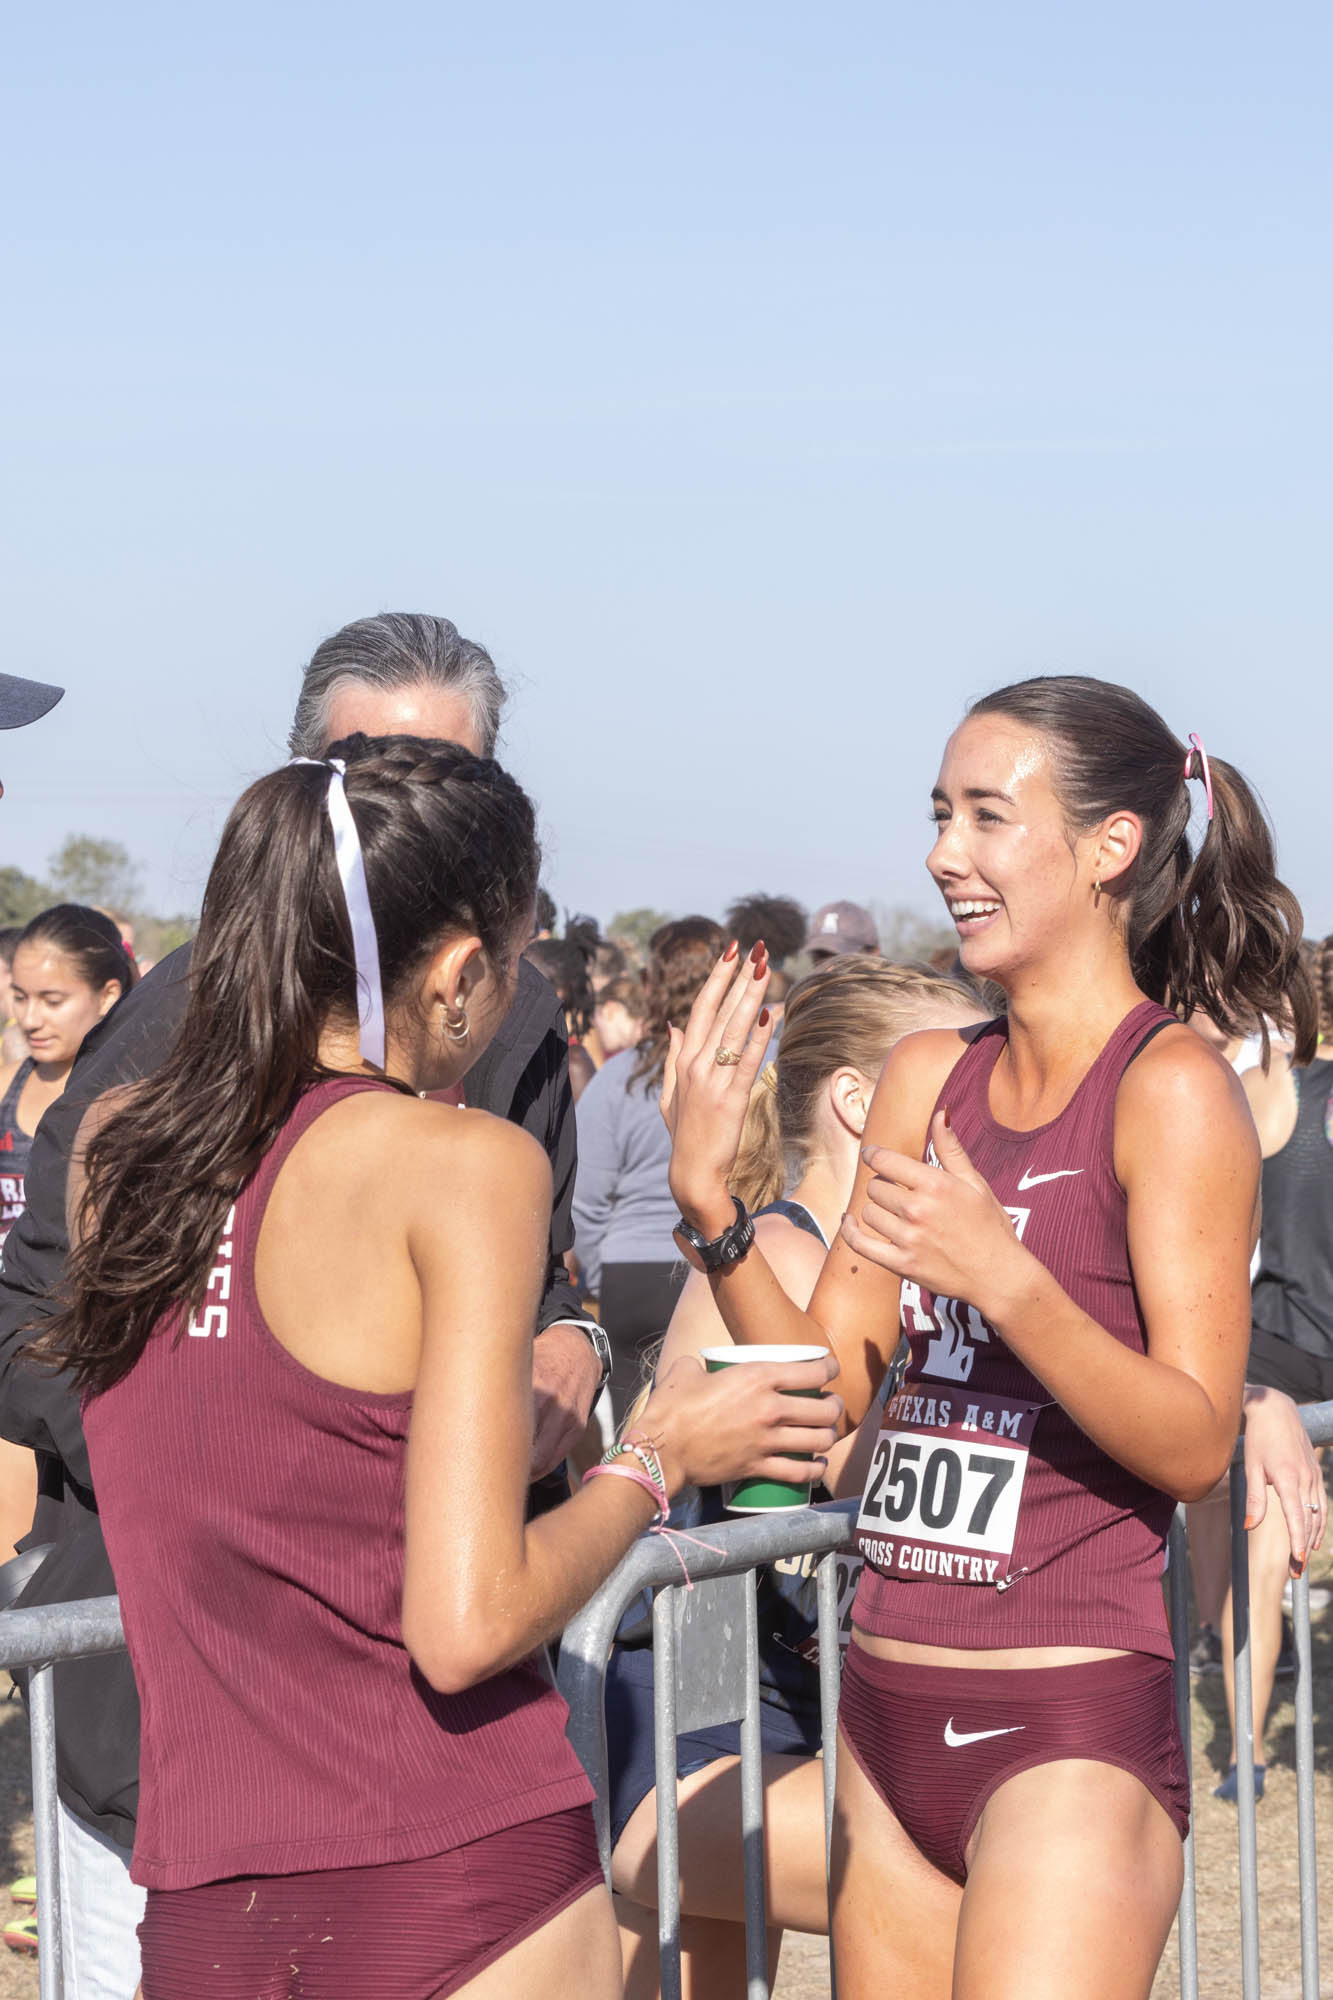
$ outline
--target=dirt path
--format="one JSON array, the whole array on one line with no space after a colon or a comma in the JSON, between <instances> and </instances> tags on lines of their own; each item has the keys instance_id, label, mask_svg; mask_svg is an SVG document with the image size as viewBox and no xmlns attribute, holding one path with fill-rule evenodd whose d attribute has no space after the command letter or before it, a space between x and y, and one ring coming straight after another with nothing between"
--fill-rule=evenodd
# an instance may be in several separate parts
<instances>
[{"instance_id":1,"label":"dirt path","mask_svg":"<svg viewBox=\"0 0 1333 2000\"><path fill-rule=\"evenodd\" d=\"M10 1902L7 1893L9 1882L33 1870L30 1768L28 1731L24 1712L16 1698L0 1701L0 1918L7 1922L21 1910ZM0 2000L36 2000L38 1985L35 1959L7 1949L0 1951ZM0 1682L8 1682L8 1676L0 1672Z\"/></svg>"}]
</instances>

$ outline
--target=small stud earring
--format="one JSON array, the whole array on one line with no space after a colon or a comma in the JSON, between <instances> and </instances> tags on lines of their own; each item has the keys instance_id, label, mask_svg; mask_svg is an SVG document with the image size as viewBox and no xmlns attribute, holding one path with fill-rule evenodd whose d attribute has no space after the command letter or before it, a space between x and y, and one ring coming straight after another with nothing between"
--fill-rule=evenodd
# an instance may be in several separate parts
<instances>
[{"instance_id":1,"label":"small stud earring","mask_svg":"<svg viewBox=\"0 0 1333 2000\"><path fill-rule=\"evenodd\" d=\"M453 1013L447 1004L442 1005L444 1032L446 1039L455 1044L465 1043L470 1037L470 1027L465 1006L461 1002Z\"/></svg>"}]
</instances>

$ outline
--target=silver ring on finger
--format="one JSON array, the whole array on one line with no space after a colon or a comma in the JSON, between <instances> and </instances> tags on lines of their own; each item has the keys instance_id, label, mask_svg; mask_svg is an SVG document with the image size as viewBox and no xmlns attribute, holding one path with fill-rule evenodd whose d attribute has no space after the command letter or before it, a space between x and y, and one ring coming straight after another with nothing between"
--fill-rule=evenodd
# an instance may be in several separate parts
<instances>
[{"instance_id":1,"label":"silver ring on finger","mask_svg":"<svg viewBox=\"0 0 1333 2000\"><path fill-rule=\"evenodd\" d=\"M734 1066L739 1064L742 1059L741 1053L721 1046L715 1052L714 1061L717 1066Z\"/></svg>"}]
</instances>

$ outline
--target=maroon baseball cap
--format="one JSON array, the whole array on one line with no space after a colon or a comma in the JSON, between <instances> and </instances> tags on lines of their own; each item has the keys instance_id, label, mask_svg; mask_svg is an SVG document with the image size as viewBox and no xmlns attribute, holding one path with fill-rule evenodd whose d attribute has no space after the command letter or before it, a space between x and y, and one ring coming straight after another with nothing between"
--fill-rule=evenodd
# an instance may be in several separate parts
<instances>
[{"instance_id":1,"label":"maroon baseball cap","mask_svg":"<svg viewBox=\"0 0 1333 2000\"><path fill-rule=\"evenodd\" d=\"M811 918L805 948L808 953L819 955L837 955L860 952L878 953L880 947L877 928L869 911L849 901L837 901L821 907Z\"/></svg>"},{"instance_id":2,"label":"maroon baseball cap","mask_svg":"<svg viewBox=\"0 0 1333 2000\"><path fill-rule=\"evenodd\" d=\"M58 686L0 673L0 729L16 728L40 719L62 698L65 690Z\"/></svg>"}]
</instances>

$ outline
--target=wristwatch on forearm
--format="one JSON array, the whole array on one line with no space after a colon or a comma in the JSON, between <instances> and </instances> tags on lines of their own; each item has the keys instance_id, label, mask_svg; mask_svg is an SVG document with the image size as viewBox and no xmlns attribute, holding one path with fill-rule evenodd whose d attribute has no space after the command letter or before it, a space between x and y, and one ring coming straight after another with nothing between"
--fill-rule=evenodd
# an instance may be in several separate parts
<instances>
[{"instance_id":1,"label":"wristwatch on forearm","mask_svg":"<svg viewBox=\"0 0 1333 2000\"><path fill-rule=\"evenodd\" d=\"M594 1397L594 1402L606 1387L612 1372L612 1353L609 1338L605 1329L595 1320L580 1317L555 1321L541 1330L548 1333L558 1326L567 1327L583 1335L591 1346L601 1368L601 1379Z\"/></svg>"},{"instance_id":2,"label":"wristwatch on forearm","mask_svg":"<svg viewBox=\"0 0 1333 2000\"><path fill-rule=\"evenodd\" d=\"M718 1237L708 1240L682 1217L673 1232L678 1241L697 1259L700 1267L707 1273L723 1271L741 1260L754 1242L754 1223L743 1202L733 1195L736 1218Z\"/></svg>"}]
</instances>

